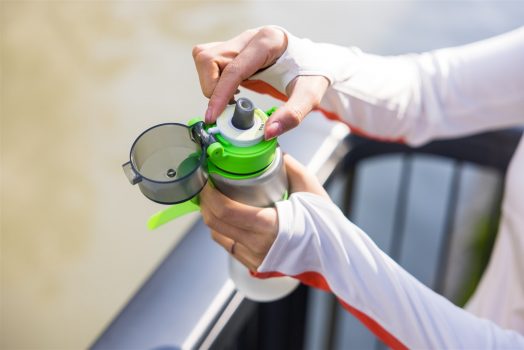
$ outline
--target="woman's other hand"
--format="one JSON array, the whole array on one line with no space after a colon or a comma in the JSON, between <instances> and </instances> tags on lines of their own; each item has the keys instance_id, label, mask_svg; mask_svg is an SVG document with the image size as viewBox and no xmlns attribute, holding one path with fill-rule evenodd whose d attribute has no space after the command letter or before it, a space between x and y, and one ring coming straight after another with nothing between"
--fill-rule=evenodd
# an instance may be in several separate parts
<instances>
[{"instance_id":1,"label":"woman's other hand","mask_svg":"<svg viewBox=\"0 0 524 350\"><path fill-rule=\"evenodd\" d=\"M230 199L208 184L200 194L201 212L205 223L210 227L212 238L234 256L238 260L252 271L256 271L267 254L278 234L278 216L277 211L274 207L264 208L253 207ZM284 159L290 187L290 193L299 192L310 192L328 198L330 198L315 176L309 173L305 167L289 155L285 155Z\"/></svg>"},{"instance_id":2,"label":"woman's other hand","mask_svg":"<svg viewBox=\"0 0 524 350\"><path fill-rule=\"evenodd\" d=\"M274 64L287 48L287 37L284 31L276 27L267 26L248 30L228 41L202 44L193 47L193 55L203 94L209 98L208 108L205 114L205 123L213 123L233 98L239 86L257 72ZM311 110L318 106L329 84L327 78L320 76L298 76L287 85L286 92L289 97L286 103L274 112L266 124L265 133L265 139L271 139L297 126Z\"/></svg>"}]
</instances>

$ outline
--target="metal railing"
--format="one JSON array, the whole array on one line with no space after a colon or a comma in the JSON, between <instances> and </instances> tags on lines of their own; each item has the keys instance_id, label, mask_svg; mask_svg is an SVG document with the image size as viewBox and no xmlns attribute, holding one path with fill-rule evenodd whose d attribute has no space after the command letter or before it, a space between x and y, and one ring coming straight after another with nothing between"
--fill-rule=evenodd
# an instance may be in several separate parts
<instances>
[{"instance_id":1,"label":"metal railing","mask_svg":"<svg viewBox=\"0 0 524 350\"><path fill-rule=\"evenodd\" d=\"M331 295L302 286L289 296L276 302L260 304L247 300L236 291L227 274L227 254L211 240L204 224L199 220L181 242L167 257L92 346L93 349L145 348L150 349L191 349L195 348L232 349L240 348L261 349L333 349L351 346L346 340L340 340L342 310ZM321 117L312 116L304 125L282 138L282 147L308 166L329 187L342 180L345 191L341 205L349 217L354 205L354 187L359 165L368 160L389 155L399 156L402 160L398 188L389 254L398 259L405 243L406 207L414 159L424 154L449 159L453 164L450 187L440 246L435 283L431 287L442 292L443 281L448 269L448 253L455 220L456 204L459 200L463 164L472 163L504 174L521 134L521 130L506 130L447 141L437 141L416 149L403 145L377 142L349 135L345 126L324 121ZM502 185L491 215L497 211ZM380 343L367 341L371 348L381 348Z\"/></svg>"},{"instance_id":2,"label":"metal railing","mask_svg":"<svg viewBox=\"0 0 524 350\"><path fill-rule=\"evenodd\" d=\"M486 209L486 240L482 249L488 253L483 255L479 272L472 283L476 284L488 260L498 226L498 221L504 183L504 174L522 134L522 130L501 130L452 140L436 141L419 148L414 148L400 144L378 142L353 135L348 136L349 151L341 164L330 180L334 182L342 180L345 192L339 204L350 219L358 225L365 224L354 217L354 210L359 202L355 191L359 186L359 168L368 162L390 162L393 158L397 164L396 185L389 190L393 193L389 236L382 248L409 272L414 273L416 269L401 257L410 249L407 234L409 216L414 214L408 208L413 197L414 187L414 168L418 159L425 159L446 168L447 177L438 181L445 182L446 192L439 196L444 208L439 226L428 234L438 234L434 239L438 245L432 248L437 251L435 260L420 260L417 264L428 265L426 270L431 270L424 282L435 291L446 296L456 303L461 305L465 301L450 294L446 295L446 283L449 272L454 268L451 263L450 253L455 236L463 234L457 226L457 213L465 182L465 169L473 165L478 172L496 173L499 180L495 182L491 203ZM308 307L313 310L308 317L306 349L375 349L384 348L383 344L340 307L334 297L325 293L312 291ZM375 217L380 218L383 214L373 208ZM375 232L367 232L374 239ZM424 200L431 203L431 197Z\"/></svg>"},{"instance_id":3,"label":"metal railing","mask_svg":"<svg viewBox=\"0 0 524 350\"><path fill-rule=\"evenodd\" d=\"M207 228L200 219L189 231L177 246L169 254L94 343L92 349L178 349L209 348L219 341L225 341L224 335L231 333L240 318L241 324L254 313L257 305L237 293L228 275L227 260L227 253L211 239ZM279 139L282 149L299 160L323 180L329 176L345 154L344 138L348 133L347 127L327 120L313 112L300 127L288 133Z\"/></svg>"}]
</instances>

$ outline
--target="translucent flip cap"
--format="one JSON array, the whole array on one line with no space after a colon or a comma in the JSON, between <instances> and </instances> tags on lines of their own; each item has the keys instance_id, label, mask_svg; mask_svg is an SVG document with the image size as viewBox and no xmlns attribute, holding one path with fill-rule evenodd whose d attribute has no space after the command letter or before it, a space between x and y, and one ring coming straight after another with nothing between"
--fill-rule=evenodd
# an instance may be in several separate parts
<instances>
[{"instance_id":1,"label":"translucent flip cap","mask_svg":"<svg viewBox=\"0 0 524 350\"><path fill-rule=\"evenodd\" d=\"M131 184L138 184L141 191L147 198L162 204L175 204L189 200L200 192L207 181L206 162L206 154L202 150L200 145L192 141L189 127L183 124L175 123L167 123L154 126L143 132L134 142L130 152L130 161L122 165Z\"/></svg>"}]
</instances>

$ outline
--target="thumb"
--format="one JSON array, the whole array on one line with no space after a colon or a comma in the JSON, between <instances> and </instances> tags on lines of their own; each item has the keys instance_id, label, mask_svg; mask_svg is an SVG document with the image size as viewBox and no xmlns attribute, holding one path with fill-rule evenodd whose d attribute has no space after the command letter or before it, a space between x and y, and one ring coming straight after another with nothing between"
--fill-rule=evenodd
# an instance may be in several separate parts
<instances>
[{"instance_id":1,"label":"thumb","mask_svg":"<svg viewBox=\"0 0 524 350\"><path fill-rule=\"evenodd\" d=\"M316 177L312 174L299 162L288 154L284 154L284 160L289 183L289 187L290 193L301 192L308 192L316 194L329 199L329 196L325 190Z\"/></svg>"},{"instance_id":2,"label":"thumb","mask_svg":"<svg viewBox=\"0 0 524 350\"><path fill-rule=\"evenodd\" d=\"M291 129L299 125L309 112L318 106L330 82L324 76L298 76L289 84L287 89L290 96L287 102L276 111L271 116L266 124L265 133L265 139L268 140L278 136Z\"/></svg>"}]
</instances>

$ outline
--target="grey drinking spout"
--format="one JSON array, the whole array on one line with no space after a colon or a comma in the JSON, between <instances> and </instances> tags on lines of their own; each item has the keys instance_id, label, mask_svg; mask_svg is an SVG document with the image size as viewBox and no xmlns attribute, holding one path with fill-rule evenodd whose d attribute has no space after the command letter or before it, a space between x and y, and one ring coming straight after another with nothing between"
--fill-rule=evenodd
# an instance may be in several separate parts
<instances>
[{"instance_id":1,"label":"grey drinking spout","mask_svg":"<svg viewBox=\"0 0 524 350\"><path fill-rule=\"evenodd\" d=\"M254 118L254 106L252 102L246 98L239 98L236 103L234 113L232 119L232 125L238 129L245 130L249 129L253 126L255 121Z\"/></svg>"}]
</instances>

